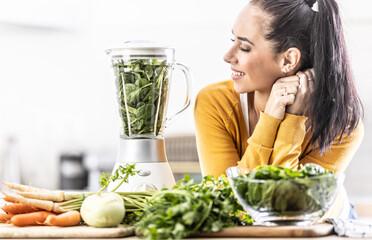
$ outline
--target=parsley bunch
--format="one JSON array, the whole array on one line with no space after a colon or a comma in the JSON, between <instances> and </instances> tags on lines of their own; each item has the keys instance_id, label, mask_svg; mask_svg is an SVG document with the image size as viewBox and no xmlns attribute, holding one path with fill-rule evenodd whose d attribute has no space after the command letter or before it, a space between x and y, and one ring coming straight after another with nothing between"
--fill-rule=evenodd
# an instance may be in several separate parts
<instances>
[{"instance_id":1,"label":"parsley bunch","mask_svg":"<svg viewBox=\"0 0 372 240\"><path fill-rule=\"evenodd\" d=\"M141 171L139 170L135 170L135 164L127 164L124 166L120 165L118 169L113 173L115 174L107 174L103 172L99 178L99 182L102 187L98 192L102 192L110 183L120 179L121 181L117 186L116 188L112 190L113 192L117 190L123 183L128 183L128 180L129 176L134 176L134 175L139 173Z\"/></svg>"},{"instance_id":2,"label":"parsley bunch","mask_svg":"<svg viewBox=\"0 0 372 240\"><path fill-rule=\"evenodd\" d=\"M147 207L144 208L143 214L139 222L135 226L143 235L147 239L178 239L187 237L198 232L215 232L220 231L223 227L227 227L252 224L254 220L244 213L242 208L237 202L233 195L233 192L225 176L223 175L216 179L210 176L205 177L203 181L199 184L195 184L189 175L185 175L184 179L179 182L171 189L163 189L154 194L149 200Z\"/></svg>"}]
</instances>

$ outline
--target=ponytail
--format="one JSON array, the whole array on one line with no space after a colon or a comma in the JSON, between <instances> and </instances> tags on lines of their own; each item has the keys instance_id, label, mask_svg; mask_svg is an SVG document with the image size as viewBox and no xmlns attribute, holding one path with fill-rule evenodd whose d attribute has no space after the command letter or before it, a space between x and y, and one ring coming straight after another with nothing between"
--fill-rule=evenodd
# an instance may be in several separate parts
<instances>
[{"instance_id":1,"label":"ponytail","mask_svg":"<svg viewBox=\"0 0 372 240\"><path fill-rule=\"evenodd\" d=\"M361 104L357 94L346 48L340 15L338 6L334 0L316 0L318 10L315 14L313 24L311 25L310 44L310 55L312 59L312 65L315 71L314 91L311 97L311 104L309 112L313 134L311 140L313 146L317 141L321 152L329 148L336 138L341 141L344 134L348 135L357 127L361 113Z\"/></svg>"},{"instance_id":2,"label":"ponytail","mask_svg":"<svg viewBox=\"0 0 372 240\"><path fill-rule=\"evenodd\" d=\"M314 91L310 98L310 104L307 114L311 123L312 137L310 141L313 147L317 142L321 153L328 149L337 138L340 142L344 134L349 135L357 126L362 114L362 106L356 91L353 77L347 53L339 10L336 0L251 0L251 4L256 5L271 16L265 34L265 38L273 43L274 52L279 54L292 47L296 47L301 51L300 70L315 68Z\"/></svg>"}]
</instances>

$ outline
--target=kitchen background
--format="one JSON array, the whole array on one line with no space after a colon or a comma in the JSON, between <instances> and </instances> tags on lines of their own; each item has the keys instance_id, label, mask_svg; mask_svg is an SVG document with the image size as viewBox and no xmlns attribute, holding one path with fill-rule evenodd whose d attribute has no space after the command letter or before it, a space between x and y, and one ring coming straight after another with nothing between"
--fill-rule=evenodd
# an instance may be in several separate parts
<instances>
[{"instance_id":1,"label":"kitchen background","mask_svg":"<svg viewBox=\"0 0 372 240\"><path fill-rule=\"evenodd\" d=\"M119 121L116 99L116 90L109 60L104 51L109 48L120 47L126 40L146 39L168 44L176 48L176 57L178 61L190 67L194 77L194 91L195 95L204 85L227 79L231 75L229 65L223 62L222 57L231 44L231 29L236 16L247 0L222 1L204 0L191 0L185 1L163 0L154 1L144 0L0 0L0 180L7 179L50 189L81 187L94 190L101 171L108 171L112 168L116 158L119 133ZM370 12L372 5L371 0L339 0L346 36L358 89L365 108L365 135L363 143L348 168L345 185L352 199L372 199L372 160L370 156L372 137L372 84L370 40L372 36L372 16ZM171 123L166 130L167 155L177 178L187 172L198 178L199 170L195 145L193 116L192 109ZM174 74L170 97L169 114L175 113L185 100L184 84L180 74Z\"/></svg>"}]
</instances>

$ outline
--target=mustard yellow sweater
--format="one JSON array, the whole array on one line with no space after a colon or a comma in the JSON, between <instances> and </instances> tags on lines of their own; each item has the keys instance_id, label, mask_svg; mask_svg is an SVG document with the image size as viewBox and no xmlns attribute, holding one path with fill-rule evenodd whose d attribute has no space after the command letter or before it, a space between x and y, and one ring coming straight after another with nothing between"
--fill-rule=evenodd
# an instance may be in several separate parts
<instances>
[{"instance_id":1,"label":"mustard yellow sweater","mask_svg":"<svg viewBox=\"0 0 372 240\"><path fill-rule=\"evenodd\" d=\"M199 157L203 175L211 175L218 176L224 173L228 167L237 166L252 168L261 165L279 165L297 169L300 164L311 163L316 163L328 169L338 172L344 172L360 144L364 133L363 125L361 121L351 135L343 137L340 144L337 139L329 150L321 155L316 146L312 151L309 142L312 134L306 131L305 124L307 117L286 114L282 121L261 112L259 119L251 137L249 139L245 122L239 95L234 89L232 80L212 84L202 89L197 96L194 112Z\"/></svg>"},{"instance_id":2,"label":"mustard yellow sweater","mask_svg":"<svg viewBox=\"0 0 372 240\"><path fill-rule=\"evenodd\" d=\"M305 124L307 117L286 114L282 121L261 112L259 119L251 137L248 138L247 128L245 122L239 94L234 89L232 80L209 85L201 90L196 99L194 112L198 152L203 175L209 175L218 176L225 173L227 168L233 166L239 166L251 168L261 165L279 165L296 169L302 164L309 163L316 163L328 169L338 172L344 172L360 144L364 133L363 123L360 121L357 128L348 136L344 136L340 144L337 139L329 150L321 155L316 146L312 150L309 144L311 133L306 131ZM348 218L350 210L350 204L345 189L342 187L335 201L329 210L325 213L320 221L326 218Z\"/></svg>"}]
</instances>

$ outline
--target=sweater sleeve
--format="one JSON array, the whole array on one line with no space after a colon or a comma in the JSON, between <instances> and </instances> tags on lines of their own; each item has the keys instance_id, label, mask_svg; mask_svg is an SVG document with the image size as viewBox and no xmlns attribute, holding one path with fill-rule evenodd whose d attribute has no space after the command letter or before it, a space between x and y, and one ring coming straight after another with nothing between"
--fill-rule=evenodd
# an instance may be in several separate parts
<instances>
[{"instance_id":1,"label":"sweater sleeve","mask_svg":"<svg viewBox=\"0 0 372 240\"><path fill-rule=\"evenodd\" d=\"M274 144L274 149L269 161L269 165L278 165L288 167L293 169L297 169L299 162L299 158L302 152L302 146L306 133L306 129L305 124L307 117L293 115L291 114L286 114L284 118L279 127L277 137Z\"/></svg>"},{"instance_id":2,"label":"sweater sleeve","mask_svg":"<svg viewBox=\"0 0 372 240\"><path fill-rule=\"evenodd\" d=\"M225 173L226 169L232 166L236 166L240 158L238 153L237 148L228 126L232 123L227 119L231 118L229 109L223 108L219 108L219 104L216 103L215 96L212 96L210 92L203 90L198 93L195 103L194 112L194 116L196 131L196 136L199 159L203 176L208 175L218 176Z\"/></svg>"},{"instance_id":3,"label":"sweater sleeve","mask_svg":"<svg viewBox=\"0 0 372 240\"><path fill-rule=\"evenodd\" d=\"M306 146L304 145L306 133L305 123L307 119L306 117L287 114L279 127L277 137L275 141L272 154L269 161L269 165L279 165L295 169L299 168L299 166L308 163L316 163L326 168L331 170L343 172L346 168L359 146L363 138L364 133L362 120L360 121L356 129L348 136L344 136L341 142L337 139L336 139L329 150L321 154L317 145L316 144L312 150L302 154L307 149L301 149Z\"/></svg>"},{"instance_id":4,"label":"sweater sleeve","mask_svg":"<svg viewBox=\"0 0 372 240\"><path fill-rule=\"evenodd\" d=\"M337 138L329 149L325 153L321 154L317 147L309 152L302 158L300 159L299 164L314 163L318 164L328 169L338 172L344 172L358 149L363 139L364 135L364 126L362 120L359 120L358 126L354 130L349 136L343 136L341 143Z\"/></svg>"},{"instance_id":5,"label":"sweater sleeve","mask_svg":"<svg viewBox=\"0 0 372 240\"><path fill-rule=\"evenodd\" d=\"M248 146L241 160L237 166L249 168L254 168L260 165L268 165L271 154L272 154L277 132L279 126L281 121L270 116L270 115L260 112L260 117L258 122L252 135L248 140Z\"/></svg>"},{"instance_id":6,"label":"sweater sleeve","mask_svg":"<svg viewBox=\"0 0 372 240\"><path fill-rule=\"evenodd\" d=\"M211 90L207 88L200 91L195 102L194 115L196 130L196 135L199 158L203 175L209 175L218 176L225 173L226 169L233 166L241 166L253 168L259 165L267 165L272 152L278 127L281 121L271 117L264 113L262 113L253 135L248 141L247 149L243 152L239 152L239 147L240 141L238 132L246 132L246 129L242 129L241 123L245 121L238 117L243 115L238 112L240 109L240 102L234 102L225 92L222 94L216 89Z\"/></svg>"},{"instance_id":7,"label":"sweater sleeve","mask_svg":"<svg viewBox=\"0 0 372 240\"><path fill-rule=\"evenodd\" d=\"M218 176L225 173L226 169L232 166L238 166L250 168L254 168L260 165L279 165L297 169L301 164L310 163L316 163L330 170L344 171L358 148L363 137L363 123L360 121L357 128L348 136L344 136L340 144L337 139L328 151L321 154L316 145L314 149L304 149L307 145L310 135L306 130L305 123L307 119L306 117L287 114L282 121L262 112L252 135L248 140L248 144L243 142L247 139L247 135L243 136L246 131L243 124L245 119L239 111L240 107L240 102L229 95L226 90L226 85L219 85L222 89L210 88L202 89L199 93L195 103L194 116L196 131L196 136L199 158L203 175L209 175ZM241 147L242 141L245 146Z\"/></svg>"}]
</instances>

